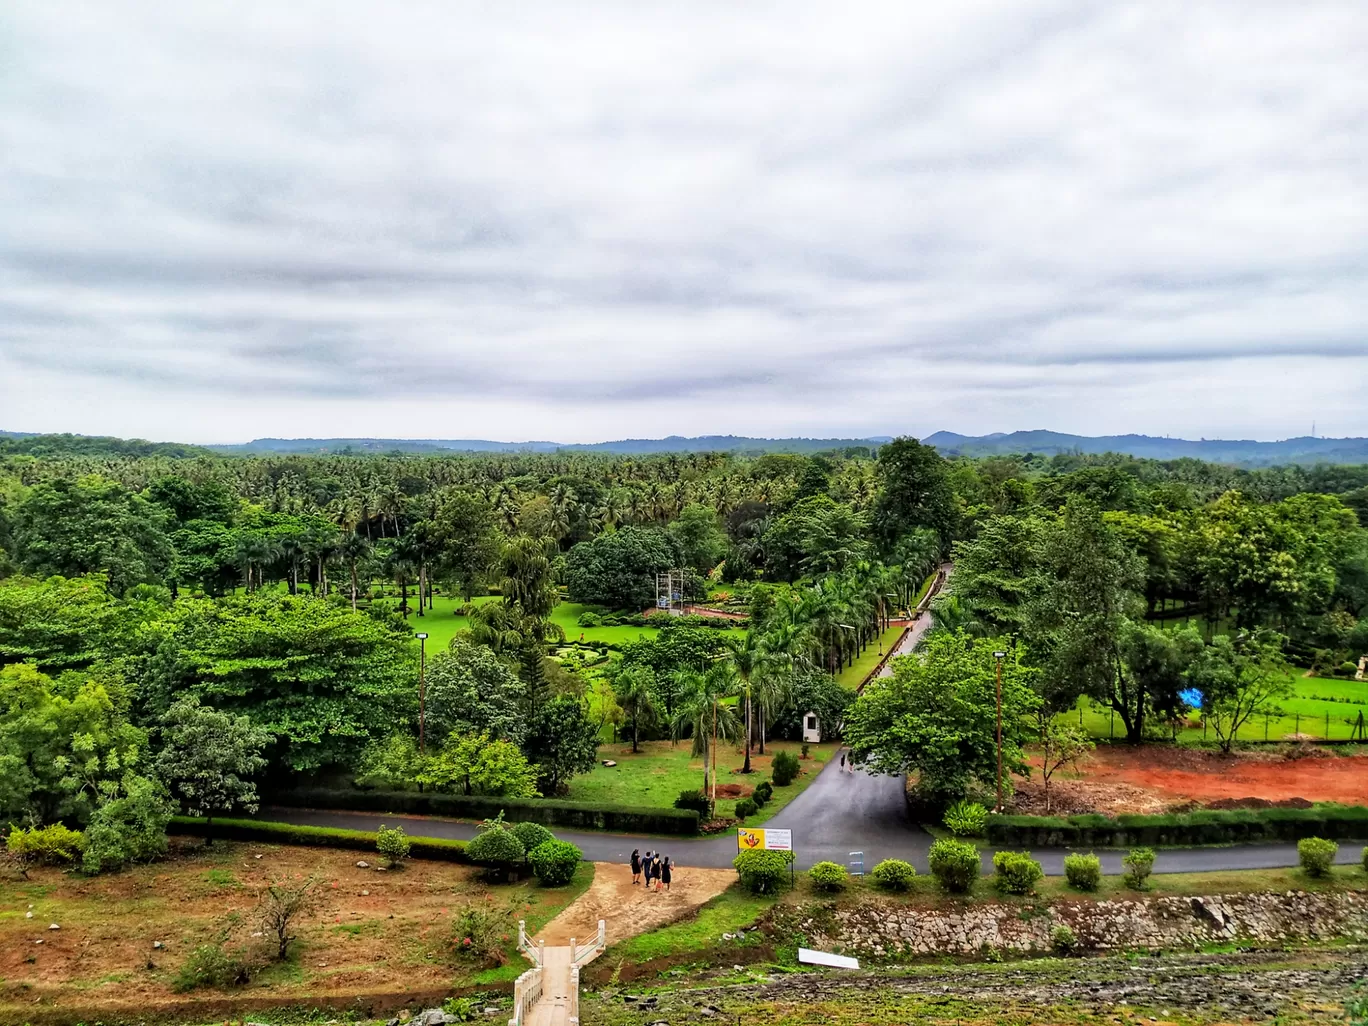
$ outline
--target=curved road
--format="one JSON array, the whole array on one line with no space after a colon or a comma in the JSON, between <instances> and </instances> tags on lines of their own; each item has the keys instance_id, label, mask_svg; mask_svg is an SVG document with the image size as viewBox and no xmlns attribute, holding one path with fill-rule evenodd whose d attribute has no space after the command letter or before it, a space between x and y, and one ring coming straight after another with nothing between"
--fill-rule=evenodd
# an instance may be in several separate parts
<instances>
[{"instance_id":1,"label":"curved road","mask_svg":"<svg viewBox=\"0 0 1368 1026\"><path fill-rule=\"evenodd\" d=\"M866 872L883 859L894 857L912 862L921 873L927 870L926 856L933 838L907 818L901 778L840 770L839 760L832 760L809 787L764 826L791 829L799 869L823 860L848 863L852 851L862 851ZM578 845L588 860L626 862L633 848L661 851L682 867L728 868L736 852L735 834L706 838L674 838L556 830L557 837ZM1299 864L1295 843L1160 850L1154 871L1164 873L1289 867ZM409 835L465 839L475 836L475 826L443 819L348 812L274 808L262 812L261 818L298 824L374 831L382 824L403 826ZM1066 849L1038 849L1033 852L1049 875L1062 875ZM1105 873L1120 874L1122 851L1099 852ZM1337 861L1345 864L1359 862L1359 848L1342 843ZM992 873L991 852L984 852L985 873Z\"/></svg>"}]
</instances>

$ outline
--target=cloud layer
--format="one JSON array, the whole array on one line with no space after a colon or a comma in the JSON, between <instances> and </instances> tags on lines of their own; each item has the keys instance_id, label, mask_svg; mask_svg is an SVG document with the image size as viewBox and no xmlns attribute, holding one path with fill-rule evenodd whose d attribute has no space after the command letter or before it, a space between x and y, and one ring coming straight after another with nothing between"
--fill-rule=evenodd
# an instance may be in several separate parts
<instances>
[{"instance_id":1,"label":"cloud layer","mask_svg":"<svg viewBox=\"0 0 1368 1026\"><path fill-rule=\"evenodd\" d=\"M1368 435L1368 93L1363 89L1368 9L1359 3L1225 3L698 4L57 4L19 0L0 19L0 426L212 441L287 434L590 439L680 433L859 434L1024 428L1268 437L1306 432Z\"/></svg>"}]
</instances>

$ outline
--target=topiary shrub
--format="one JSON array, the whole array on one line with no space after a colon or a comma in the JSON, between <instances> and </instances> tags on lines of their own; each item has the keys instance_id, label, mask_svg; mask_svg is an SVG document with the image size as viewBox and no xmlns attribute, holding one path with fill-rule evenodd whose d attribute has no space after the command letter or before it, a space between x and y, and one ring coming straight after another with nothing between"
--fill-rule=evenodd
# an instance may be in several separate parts
<instances>
[{"instance_id":1,"label":"topiary shrub","mask_svg":"<svg viewBox=\"0 0 1368 1026\"><path fill-rule=\"evenodd\" d=\"M701 790L694 789L682 791L673 804L676 809L697 811L700 819L705 821L712 818L713 810L713 804L709 797Z\"/></svg>"},{"instance_id":2,"label":"topiary shrub","mask_svg":"<svg viewBox=\"0 0 1368 1026\"><path fill-rule=\"evenodd\" d=\"M1136 890L1143 890L1146 886L1146 881L1152 872L1155 859L1155 853L1153 849L1148 847L1142 847L1131 850L1122 860L1123 864L1123 881L1127 887Z\"/></svg>"},{"instance_id":3,"label":"topiary shrub","mask_svg":"<svg viewBox=\"0 0 1368 1026\"><path fill-rule=\"evenodd\" d=\"M772 798L773 792L773 787L770 782L766 781L756 786L751 797L756 802L758 806L762 806Z\"/></svg>"},{"instance_id":4,"label":"topiary shrub","mask_svg":"<svg viewBox=\"0 0 1368 1026\"><path fill-rule=\"evenodd\" d=\"M928 858L931 871L943 889L951 893L967 893L971 891L981 872L981 863L978 849L973 845L962 841L942 839L934 842L930 849Z\"/></svg>"},{"instance_id":5,"label":"topiary shrub","mask_svg":"<svg viewBox=\"0 0 1368 1026\"><path fill-rule=\"evenodd\" d=\"M1062 956L1067 956L1074 953L1078 946L1078 940L1074 931L1067 924L1060 924L1053 928L1051 935L1051 946L1056 953Z\"/></svg>"},{"instance_id":6,"label":"topiary shrub","mask_svg":"<svg viewBox=\"0 0 1368 1026\"><path fill-rule=\"evenodd\" d=\"M1064 865L1066 880L1071 887L1083 891L1096 891L1100 885L1101 873L1101 861L1095 854L1072 853L1065 856Z\"/></svg>"},{"instance_id":7,"label":"topiary shrub","mask_svg":"<svg viewBox=\"0 0 1368 1026\"><path fill-rule=\"evenodd\" d=\"M874 884L882 889L897 892L904 892L910 889L916 874L915 868L907 861L896 859L886 859L874 867L871 874Z\"/></svg>"},{"instance_id":8,"label":"topiary shrub","mask_svg":"<svg viewBox=\"0 0 1368 1026\"><path fill-rule=\"evenodd\" d=\"M598 627L603 625L603 618L597 613L590 611L584 611L579 616L577 620L578 626L587 628L594 627Z\"/></svg>"},{"instance_id":9,"label":"topiary shrub","mask_svg":"<svg viewBox=\"0 0 1368 1026\"><path fill-rule=\"evenodd\" d=\"M79 860L86 846L86 838L82 832L71 830L60 823L47 826L24 829L12 827L6 843L7 850L23 867L32 864L49 865L69 865Z\"/></svg>"},{"instance_id":10,"label":"topiary shrub","mask_svg":"<svg viewBox=\"0 0 1368 1026\"><path fill-rule=\"evenodd\" d=\"M995 870L994 885L1000 893L1016 895L1025 895L1033 893L1035 885L1043 876L1043 869L1040 863L1030 858L1028 853L1002 851L995 854L993 860Z\"/></svg>"},{"instance_id":11,"label":"topiary shrub","mask_svg":"<svg viewBox=\"0 0 1368 1026\"><path fill-rule=\"evenodd\" d=\"M985 807L978 803L961 800L950 806L943 817L943 824L957 837L982 837L986 833L988 813Z\"/></svg>"},{"instance_id":12,"label":"topiary shrub","mask_svg":"<svg viewBox=\"0 0 1368 1026\"><path fill-rule=\"evenodd\" d=\"M511 878L517 872L517 867L525 862L526 851L522 844L512 832L501 825L497 825L481 832L467 844L466 855L471 861L487 870L490 875L505 873Z\"/></svg>"},{"instance_id":13,"label":"topiary shrub","mask_svg":"<svg viewBox=\"0 0 1368 1026\"><path fill-rule=\"evenodd\" d=\"M1330 875L1338 849L1338 843L1317 837L1309 837L1298 842L1298 851L1300 866L1309 877L1322 878Z\"/></svg>"},{"instance_id":14,"label":"topiary shrub","mask_svg":"<svg viewBox=\"0 0 1368 1026\"><path fill-rule=\"evenodd\" d=\"M824 892L833 893L844 890L848 883L849 877L846 867L830 861L821 861L811 867L808 874L814 889Z\"/></svg>"},{"instance_id":15,"label":"topiary shrub","mask_svg":"<svg viewBox=\"0 0 1368 1026\"><path fill-rule=\"evenodd\" d=\"M798 777L800 770L799 760L791 753L786 751L780 751L772 758L771 771L774 786L788 786Z\"/></svg>"},{"instance_id":16,"label":"topiary shrub","mask_svg":"<svg viewBox=\"0 0 1368 1026\"><path fill-rule=\"evenodd\" d=\"M539 882L545 886L556 887L570 883L579 864L583 857L582 851L572 843L552 839L545 841L530 852L527 857Z\"/></svg>"},{"instance_id":17,"label":"topiary shrub","mask_svg":"<svg viewBox=\"0 0 1368 1026\"><path fill-rule=\"evenodd\" d=\"M756 803L751 798L744 798L736 802L734 813L737 819L743 820L750 816L754 815L758 810Z\"/></svg>"},{"instance_id":18,"label":"topiary shrub","mask_svg":"<svg viewBox=\"0 0 1368 1026\"><path fill-rule=\"evenodd\" d=\"M386 859L389 867L396 867L405 859L409 858L411 843L401 827L389 827L381 826L377 832L377 852Z\"/></svg>"},{"instance_id":19,"label":"topiary shrub","mask_svg":"<svg viewBox=\"0 0 1368 1026\"><path fill-rule=\"evenodd\" d=\"M519 840L530 857L531 852L545 842L555 840L554 834L546 827L540 824L532 822L520 822L512 825L510 832Z\"/></svg>"},{"instance_id":20,"label":"topiary shrub","mask_svg":"<svg viewBox=\"0 0 1368 1026\"><path fill-rule=\"evenodd\" d=\"M744 886L754 894L774 893L789 878L789 867L795 861L793 852L759 849L740 852L732 862Z\"/></svg>"}]
</instances>

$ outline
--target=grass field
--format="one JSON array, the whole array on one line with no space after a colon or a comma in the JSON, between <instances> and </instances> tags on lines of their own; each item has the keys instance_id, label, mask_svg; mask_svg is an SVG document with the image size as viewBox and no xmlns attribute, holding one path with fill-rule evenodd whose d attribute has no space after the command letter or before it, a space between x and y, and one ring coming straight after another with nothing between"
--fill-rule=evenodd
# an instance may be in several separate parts
<instances>
[{"instance_id":1,"label":"grass field","mask_svg":"<svg viewBox=\"0 0 1368 1026\"><path fill-rule=\"evenodd\" d=\"M875 668L882 657L881 650L886 653L889 646L894 644L903 631L903 627L891 627L882 633L881 639L868 645L863 653L857 656L851 665L841 670L837 675L837 681L852 690L858 688L868 674Z\"/></svg>"},{"instance_id":2,"label":"grass field","mask_svg":"<svg viewBox=\"0 0 1368 1026\"><path fill-rule=\"evenodd\" d=\"M1241 728L1237 738L1242 741L1275 741L1294 732L1331 740L1347 740L1354 736L1355 725L1361 712L1368 724L1368 682L1306 677L1303 670L1294 670L1291 676L1294 692L1292 696L1277 703L1277 713L1259 713ZM1114 723L1110 710L1083 697L1073 711L1060 715L1080 725L1089 733L1098 738L1124 737L1124 727L1118 720ZM1189 725L1179 731L1178 740L1188 742L1217 739L1209 728L1204 734L1199 715L1194 712L1189 718Z\"/></svg>"},{"instance_id":3,"label":"grass field","mask_svg":"<svg viewBox=\"0 0 1368 1026\"><path fill-rule=\"evenodd\" d=\"M589 773L572 778L568 800L653 808L669 808L682 791L703 787L702 759L690 757L690 742L686 740L672 745L669 741L642 742L639 753L633 756L630 743L601 745L598 752L600 763ZM799 755L802 746L794 742L767 742L765 757L752 752L752 774L747 776L738 772L745 758L735 745L719 743L718 785L737 784L750 788L769 778L772 753L785 749ZM760 825L773 816L812 782L838 747L833 743L810 745L810 759L800 760L801 776L787 787L775 787L773 799L757 814L746 821L748 826ZM733 816L736 799L718 799L717 812L719 816ZM614 768L601 765L604 759L616 761Z\"/></svg>"}]
</instances>

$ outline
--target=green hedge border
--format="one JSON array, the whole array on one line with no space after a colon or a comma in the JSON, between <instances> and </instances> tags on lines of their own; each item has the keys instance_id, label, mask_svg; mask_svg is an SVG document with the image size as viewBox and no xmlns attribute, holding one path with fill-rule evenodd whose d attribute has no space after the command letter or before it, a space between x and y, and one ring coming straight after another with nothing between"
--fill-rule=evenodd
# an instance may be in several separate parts
<instances>
[{"instance_id":1,"label":"green hedge border","mask_svg":"<svg viewBox=\"0 0 1368 1026\"><path fill-rule=\"evenodd\" d=\"M377 832L289 824L276 822L238 819L214 819L211 827L203 818L174 816L168 826L168 833L177 835L208 836L218 839L251 841L355 850L375 854ZM466 842L461 840L411 836L410 857L469 864L466 854Z\"/></svg>"},{"instance_id":2,"label":"green hedge border","mask_svg":"<svg viewBox=\"0 0 1368 1026\"><path fill-rule=\"evenodd\" d=\"M1199 810L1188 813L1152 816L1123 815L1112 818L1095 814L1055 817L990 815L986 837L991 844L1023 847L1124 848L1140 846L1180 846L1295 841L1314 836L1330 839L1368 839L1368 807L1321 804L1308 809L1275 808L1226 810Z\"/></svg>"},{"instance_id":3,"label":"green hedge border","mask_svg":"<svg viewBox=\"0 0 1368 1026\"><path fill-rule=\"evenodd\" d=\"M431 815L451 818L481 820L495 817L502 811L509 822L530 821L549 826L630 833L690 836L699 834L699 816L695 810L640 808L552 800L497 798L414 792L374 791L357 789L299 788L265 795L262 803L281 807L378 812L394 815Z\"/></svg>"}]
</instances>

